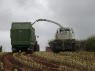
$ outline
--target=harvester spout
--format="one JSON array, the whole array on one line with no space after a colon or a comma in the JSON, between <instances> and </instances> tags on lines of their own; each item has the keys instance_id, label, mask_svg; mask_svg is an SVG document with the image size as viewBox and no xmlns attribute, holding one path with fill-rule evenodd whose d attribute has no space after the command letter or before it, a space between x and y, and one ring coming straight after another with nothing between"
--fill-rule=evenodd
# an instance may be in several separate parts
<instances>
[{"instance_id":1,"label":"harvester spout","mask_svg":"<svg viewBox=\"0 0 95 71\"><path fill-rule=\"evenodd\" d=\"M55 24L59 26L60 28L64 29L64 27L60 24L54 21L45 19L36 19L38 20L34 21L32 25L33 25L37 22L42 21L50 22Z\"/></svg>"}]
</instances>

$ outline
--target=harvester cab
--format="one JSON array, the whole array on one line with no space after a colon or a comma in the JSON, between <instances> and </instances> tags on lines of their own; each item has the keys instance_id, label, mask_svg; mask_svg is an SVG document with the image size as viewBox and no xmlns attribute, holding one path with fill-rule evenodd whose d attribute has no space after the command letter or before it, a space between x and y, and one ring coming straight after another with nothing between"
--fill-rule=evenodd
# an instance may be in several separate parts
<instances>
[{"instance_id":1,"label":"harvester cab","mask_svg":"<svg viewBox=\"0 0 95 71\"><path fill-rule=\"evenodd\" d=\"M59 28L56 33L55 38L55 39L64 40L68 39L66 40L70 39L74 39L74 34L73 29L68 28L66 27L67 28L62 29L64 28Z\"/></svg>"}]
</instances>

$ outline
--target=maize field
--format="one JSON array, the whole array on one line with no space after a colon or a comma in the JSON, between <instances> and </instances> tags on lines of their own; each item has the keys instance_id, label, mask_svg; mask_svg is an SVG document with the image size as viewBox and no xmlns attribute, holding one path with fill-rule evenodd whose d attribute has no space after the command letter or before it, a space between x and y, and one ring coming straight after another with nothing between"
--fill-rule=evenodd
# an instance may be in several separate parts
<instances>
[{"instance_id":1,"label":"maize field","mask_svg":"<svg viewBox=\"0 0 95 71\"><path fill-rule=\"evenodd\" d=\"M95 71L95 52L62 52L58 53L46 52L35 52L31 54L19 53L0 53L0 71Z\"/></svg>"}]
</instances>

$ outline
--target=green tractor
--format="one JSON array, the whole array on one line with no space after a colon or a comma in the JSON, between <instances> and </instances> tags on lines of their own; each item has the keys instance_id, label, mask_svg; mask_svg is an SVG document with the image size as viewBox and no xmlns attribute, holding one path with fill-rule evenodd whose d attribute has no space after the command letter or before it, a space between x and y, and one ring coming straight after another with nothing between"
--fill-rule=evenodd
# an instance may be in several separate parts
<instances>
[{"instance_id":1,"label":"green tractor","mask_svg":"<svg viewBox=\"0 0 95 71\"><path fill-rule=\"evenodd\" d=\"M13 22L11 28L10 33L11 31L10 35L11 39L12 51L13 52L28 52L39 51L39 46L36 39L35 30L32 26L31 22Z\"/></svg>"}]
</instances>

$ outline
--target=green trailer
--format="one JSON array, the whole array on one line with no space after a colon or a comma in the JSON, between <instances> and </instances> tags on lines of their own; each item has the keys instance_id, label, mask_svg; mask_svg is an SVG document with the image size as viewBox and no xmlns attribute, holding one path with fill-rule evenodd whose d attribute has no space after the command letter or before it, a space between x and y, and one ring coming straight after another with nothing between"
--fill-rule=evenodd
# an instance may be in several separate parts
<instances>
[{"instance_id":1,"label":"green trailer","mask_svg":"<svg viewBox=\"0 0 95 71\"><path fill-rule=\"evenodd\" d=\"M11 31L10 35L11 39L12 50L13 52L17 52L22 51L20 52L24 51L26 52L27 51L39 51L39 46L36 39L35 30L32 26L31 22L13 22L11 28L10 33Z\"/></svg>"}]
</instances>

